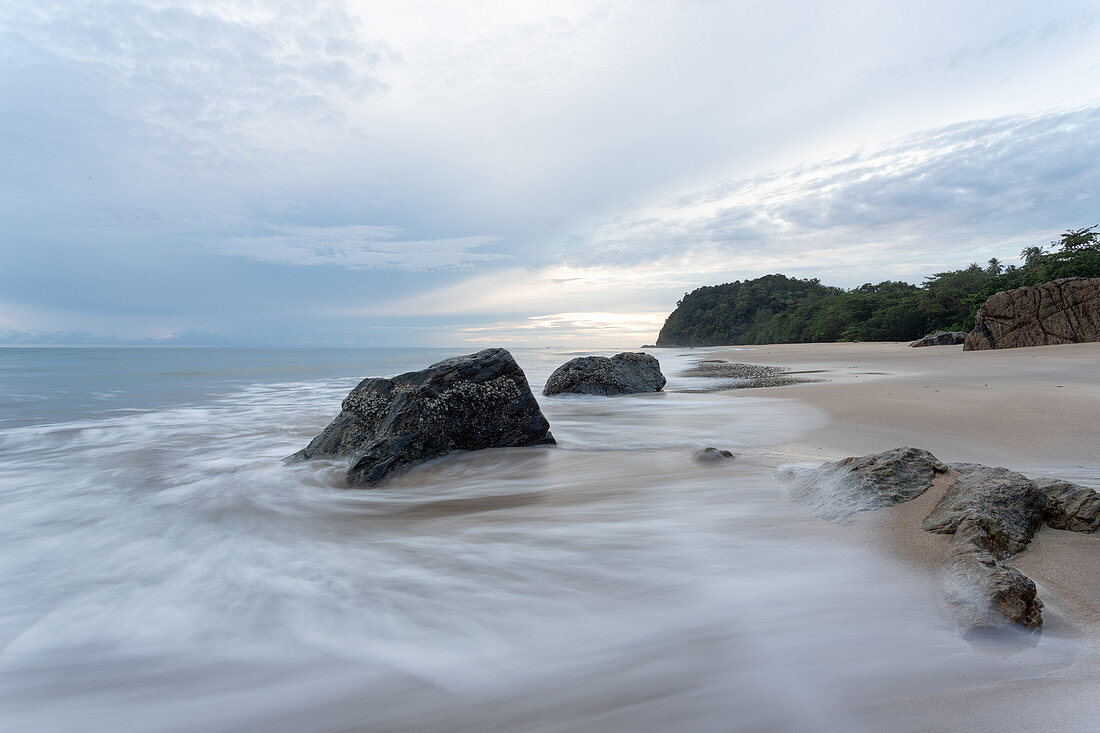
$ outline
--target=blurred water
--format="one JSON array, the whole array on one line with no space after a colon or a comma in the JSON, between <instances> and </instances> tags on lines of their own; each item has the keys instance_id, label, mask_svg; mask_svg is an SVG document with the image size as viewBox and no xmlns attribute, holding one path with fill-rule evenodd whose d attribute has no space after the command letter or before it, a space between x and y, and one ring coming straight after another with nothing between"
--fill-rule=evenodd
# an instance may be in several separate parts
<instances>
[{"instance_id":1,"label":"blurred water","mask_svg":"<svg viewBox=\"0 0 1100 733\"><path fill-rule=\"evenodd\" d=\"M674 375L697 355L660 352L670 392L618 398L539 397L560 445L462 454L399 475L381 491L341 489L342 466L326 461L284 466L279 459L303 446L338 411L341 398L361 377L411 370L458 352L442 350L0 349L0 582L0 729L17 731L539 731L926 730L938 696L1048 675L1075 663L1075 640L1048 633L1039 646L1009 657L978 654L958 638L941 606L936 579L887 557L837 541L786 501L765 448L823 424L826 416L790 400L677 392L696 383ZM548 350L515 351L537 393L552 369L574 354ZM739 460L718 467L692 464L692 451L705 445L734 449Z\"/></svg>"}]
</instances>

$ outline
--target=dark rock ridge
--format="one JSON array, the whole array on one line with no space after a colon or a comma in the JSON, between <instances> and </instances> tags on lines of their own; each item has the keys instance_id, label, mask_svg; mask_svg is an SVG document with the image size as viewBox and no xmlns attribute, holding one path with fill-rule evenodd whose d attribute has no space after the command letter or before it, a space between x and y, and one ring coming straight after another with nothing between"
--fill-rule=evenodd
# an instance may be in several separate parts
<instances>
[{"instance_id":1,"label":"dark rock ridge","mask_svg":"<svg viewBox=\"0 0 1100 733\"><path fill-rule=\"evenodd\" d=\"M708 464L710 465L727 462L735 459L735 455L731 451L712 447L706 447L695 452L693 456L693 461L700 464Z\"/></svg>"},{"instance_id":2,"label":"dark rock ridge","mask_svg":"<svg viewBox=\"0 0 1100 733\"><path fill-rule=\"evenodd\" d=\"M966 636L1012 627L1034 630L1042 627L1042 603L1031 580L1004 561L1027 547L1044 522L1054 528L1093 533L1100 524L1100 492L1057 479L1032 480L1010 470L960 462L949 466L956 478L921 525L927 531L953 535L945 576L945 596ZM810 469L796 467L780 469L777 476L790 485L792 499L806 504L815 515L838 522L855 512L896 504L915 498L930 486L933 473L947 469L928 452L910 448L901 448L879 454L849 458Z\"/></svg>"},{"instance_id":3,"label":"dark rock ridge","mask_svg":"<svg viewBox=\"0 0 1100 733\"><path fill-rule=\"evenodd\" d=\"M1025 550L1040 527L1046 514L1048 503L1047 494L1023 475L1001 468L993 468L977 464L959 463L951 465L960 475L921 524L924 530L944 534L954 534L962 521L971 520L989 535L982 547L1001 560Z\"/></svg>"},{"instance_id":4,"label":"dark rock ridge","mask_svg":"<svg viewBox=\"0 0 1100 733\"><path fill-rule=\"evenodd\" d=\"M947 345L956 345L964 343L967 336L967 332L961 331L943 331L941 330L927 335L910 343L910 347L942 346Z\"/></svg>"},{"instance_id":5,"label":"dark rock ridge","mask_svg":"<svg viewBox=\"0 0 1100 733\"><path fill-rule=\"evenodd\" d=\"M592 356L578 357L567 362L556 369L547 381L543 393L548 396L563 393L571 393L606 396L661 391L667 380L661 372L658 360L650 355L638 352L623 352L612 357Z\"/></svg>"},{"instance_id":6,"label":"dark rock ridge","mask_svg":"<svg viewBox=\"0 0 1100 733\"><path fill-rule=\"evenodd\" d=\"M945 574L945 598L954 611L958 622L965 635L978 635L1003 628L1008 625L1015 625L1030 631L1042 626L1042 601L1038 598L1035 584L1018 570L1004 563L988 547L996 544L989 532L975 519L966 519L958 524Z\"/></svg>"},{"instance_id":7,"label":"dark rock ridge","mask_svg":"<svg viewBox=\"0 0 1100 733\"><path fill-rule=\"evenodd\" d=\"M785 467L778 472L779 479L788 485L790 499L804 505L816 516L833 521L843 520L858 512L877 509L905 502L918 497L931 487L936 474L946 472L948 468L927 451L913 448L898 448L886 452L860 457L849 457L817 468Z\"/></svg>"},{"instance_id":8,"label":"dark rock ridge","mask_svg":"<svg viewBox=\"0 0 1100 733\"><path fill-rule=\"evenodd\" d=\"M343 401L341 413L307 447L289 458L304 461L319 456L350 456L347 479L350 485L373 485L396 470L455 451L555 443L548 426L523 372L508 350L496 348L441 361L421 371L405 373L390 379L369 377L356 386Z\"/></svg>"},{"instance_id":9,"label":"dark rock ridge","mask_svg":"<svg viewBox=\"0 0 1100 733\"><path fill-rule=\"evenodd\" d=\"M1003 468L993 468L977 464L960 463L950 465L960 475L921 525L927 531L954 535L951 557L947 567L945 595L966 635L978 634L1012 625L1033 631L1042 625L1042 603L1031 580L1003 561L1027 548L1046 516L1048 507L1047 494L1026 477Z\"/></svg>"},{"instance_id":10,"label":"dark rock ridge","mask_svg":"<svg viewBox=\"0 0 1100 733\"><path fill-rule=\"evenodd\" d=\"M1045 521L1050 528L1089 533L1095 532L1100 524L1100 494L1092 489L1056 479L1040 478L1033 482L1048 495L1048 503Z\"/></svg>"},{"instance_id":11,"label":"dark rock ridge","mask_svg":"<svg viewBox=\"0 0 1100 733\"><path fill-rule=\"evenodd\" d=\"M977 312L974 329L966 336L964 351L1100 341L1100 278L1071 277L1058 279L1032 287L1023 287L997 293L991 296Z\"/></svg>"}]
</instances>

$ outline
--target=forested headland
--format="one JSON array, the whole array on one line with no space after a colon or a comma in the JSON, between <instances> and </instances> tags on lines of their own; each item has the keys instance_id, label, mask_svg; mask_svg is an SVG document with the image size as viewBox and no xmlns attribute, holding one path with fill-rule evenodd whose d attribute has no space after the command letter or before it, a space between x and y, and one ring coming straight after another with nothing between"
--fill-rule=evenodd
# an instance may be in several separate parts
<instances>
[{"instance_id":1,"label":"forested headland","mask_svg":"<svg viewBox=\"0 0 1100 733\"><path fill-rule=\"evenodd\" d=\"M1047 246L1029 246L1021 252L1022 265L1005 266L994 258L984 267L974 263L964 269L933 274L920 285L899 281L871 282L850 290L824 285L817 279L798 279L779 274L700 288L686 294L666 320L656 346L693 346L850 341L908 341L936 330L969 331L973 326L975 312L993 293L1070 276L1100 277L1100 225L1066 232Z\"/></svg>"}]
</instances>

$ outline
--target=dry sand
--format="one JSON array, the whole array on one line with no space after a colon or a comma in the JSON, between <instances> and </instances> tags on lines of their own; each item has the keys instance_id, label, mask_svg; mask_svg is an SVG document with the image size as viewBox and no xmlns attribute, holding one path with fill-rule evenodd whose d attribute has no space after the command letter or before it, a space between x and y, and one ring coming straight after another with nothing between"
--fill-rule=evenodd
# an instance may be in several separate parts
<instances>
[{"instance_id":1,"label":"dry sand","mask_svg":"<svg viewBox=\"0 0 1100 733\"><path fill-rule=\"evenodd\" d=\"M830 381L728 393L732 400L751 395L803 401L830 414L831 423L771 449L777 459L797 461L830 460L907 446L927 449L945 462L968 461L1008 467L1033 477L1055 476L1100 489L1100 343L971 352L963 352L961 346L912 348L898 342L756 346L713 350L707 358L781 367ZM1100 536L1042 528L1030 548L1009 562L1034 580L1045 604L1043 637L1075 647L1072 663L1037 676L1024 674L1014 682L991 684L976 701L974 689L959 690L958 699L940 697L935 703L939 713L928 718L929 730L964 730L971 715L982 721L978 729L1023 730L1051 726L1082 731L1081 714L1090 720L1100 689ZM948 552L948 538L921 531L920 524L952 480L942 476L925 496L893 508L858 514L851 523L825 530L896 555L930 576L937 575ZM869 704L868 715L903 714L904 704L889 711ZM912 712L925 710L929 701L913 698Z\"/></svg>"},{"instance_id":2,"label":"dry sand","mask_svg":"<svg viewBox=\"0 0 1100 733\"><path fill-rule=\"evenodd\" d=\"M911 348L900 343L848 343L844 344L800 344L716 349L713 355L730 361L779 366L829 381L766 389L767 397L801 400L824 410L834 418L831 424L775 449L781 453L805 460L829 459L875 452L904 445L925 448L946 462L969 461L1029 470L1042 467L1075 469L1072 473L1100 476L1100 343L970 352L963 352L960 346ZM732 397L763 394L755 389L729 393Z\"/></svg>"}]
</instances>

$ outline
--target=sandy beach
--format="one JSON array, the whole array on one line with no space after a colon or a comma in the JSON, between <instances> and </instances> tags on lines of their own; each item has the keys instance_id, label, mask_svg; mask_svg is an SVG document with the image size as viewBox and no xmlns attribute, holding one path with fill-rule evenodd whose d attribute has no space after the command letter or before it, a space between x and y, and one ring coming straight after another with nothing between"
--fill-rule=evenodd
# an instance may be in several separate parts
<instances>
[{"instance_id":1,"label":"sandy beach","mask_svg":"<svg viewBox=\"0 0 1100 733\"><path fill-rule=\"evenodd\" d=\"M714 356L731 361L780 366L809 377L829 380L764 390L769 397L799 400L828 412L831 423L771 449L795 461L833 460L906 446L927 449L945 462L976 462L1013 469L1032 477L1053 476L1100 489L1100 343L964 352L960 346L912 348L903 343L842 343L757 346L718 350ZM1100 581L1093 569L1100 566L1100 537L1044 528L1030 548L1012 561L1048 591L1048 620L1062 609L1084 624L1100 624ZM946 486L941 484L919 500L871 515L861 515L854 524L883 528L883 540L901 554L923 564L937 565L947 551L944 543L920 530L918 525ZM760 390L737 390L727 393L736 398Z\"/></svg>"},{"instance_id":2,"label":"sandy beach","mask_svg":"<svg viewBox=\"0 0 1100 733\"><path fill-rule=\"evenodd\" d=\"M798 461L832 460L905 446L925 448L945 462L976 462L1015 469L1031 477L1058 476L1100 489L1100 344L1095 343L963 353L961 346L912 348L902 342L754 346L715 350L712 356L736 362L785 367L800 376L829 380L761 390L735 390L728 393L734 400L751 393L801 401L827 412L831 419L828 425L806 432L796 440L771 447L777 457ZM1072 663L1043 675L990 686L978 701L971 690L936 701L942 715L928 721L930 730L954 730L959 718L979 713L983 730L993 722L1015 731L1047 724L1059 711L1092 709L1100 676L1100 582L1094 569L1100 566L1100 536L1042 528L1029 548L1009 562L1035 581L1044 604L1044 635L1078 647ZM923 497L895 507L857 515L850 523L838 525L822 522L821 532L875 547L900 558L936 579L949 552L946 538L921 531L920 524L953 479L944 475ZM913 699L913 711L926 707L929 701ZM1071 716L1065 720L1074 731L1081 720Z\"/></svg>"},{"instance_id":3,"label":"sandy beach","mask_svg":"<svg viewBox=\"0 0 1100 733\"><path fill-rule=\"evenodd\" d=\"M833 422L775 449L799 460L831 459L880 451L904 445L926 448L945 461L972 461L1021 469L1073 466L1100 478L1097 456L1100 445L1100 343L1080 344L988 351L963 352L960 346L911 348L902 343L844 343L836 344L795 344L717 349L714 356L731 361L786 367L793 373L829 381L769 389L730 392L734 398L749 392L785 399L797 399L827 411Z\"/></svg>"}]
</instances>

